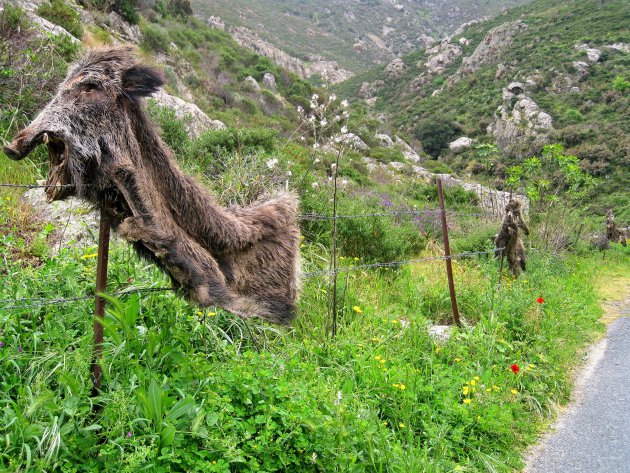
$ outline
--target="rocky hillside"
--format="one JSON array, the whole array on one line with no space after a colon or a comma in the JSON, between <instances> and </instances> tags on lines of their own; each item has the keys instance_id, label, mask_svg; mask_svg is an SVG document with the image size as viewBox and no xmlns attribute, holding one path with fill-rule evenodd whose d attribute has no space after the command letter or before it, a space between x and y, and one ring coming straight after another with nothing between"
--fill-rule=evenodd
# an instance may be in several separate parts
<instances>
[{"instance_id":1,"label":"rocky hillside","mask_svg":"<svg viewBox=\"0 0 630 473\"><path fill-rule=\"evenodd\" d=\"M527 3L528 0L495 0L480 2L465 0L448 1L444 0L355 0L351 1L293 0L220 0L209 2L205 0L192 0L193 8L198 15L215 23L225 23L228 28L238 27L247 29L260 40L274 45L292 57L308 64L334 61L340 65L318 65L329 70L338 68L356 73L364 71L375 64L385 63L394 58L422 47L428 39L454 33L460 25L487 16L493 16L510 7Z\"/></svg>"},{"instance_id":2,"label":"rocky hillside","mask_svg":"<svg viewBox=\"0 0 630 473\"><path fill-rule=\"evenodd\" d=\"M476 179L491 181L500 188L505 183L507 167L518 163L540 151L543 145L554 142L563 144L569 154L577 156L582 169L598 179L599 188L591 209L599 213L612 206L628 220L630 216L627 190L630 186L630 143L627 132L630 128L630 35L627 28L630 17L630 3L619 1L574 0L569 2L539 0L531 4L512 10L494 19L471 25L454 35L429 44L426 49L392 61L386 66L358 76L341 85L337 91L349 97L358 97L394 129L403 130L434 159L462 175L476 174Z\"/></svg>"}]
</instances>

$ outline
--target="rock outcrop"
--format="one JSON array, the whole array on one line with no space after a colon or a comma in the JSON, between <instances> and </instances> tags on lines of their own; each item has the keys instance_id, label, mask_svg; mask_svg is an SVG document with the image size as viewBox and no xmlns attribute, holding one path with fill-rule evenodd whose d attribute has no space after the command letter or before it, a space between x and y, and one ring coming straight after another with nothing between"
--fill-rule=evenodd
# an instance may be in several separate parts
<instances>
[{"instance_id":1,"label":"rock outcrop","mask_svg":"<svg viewBox=\"0 0 630 473\"><path fill-rule=\"evenodd\" d=\"M309 78L314 75L318 75L326 82L333 84L343 81L353 76L353 73L340 67L337 62L320 59L310 63L303 61L288 54L274 45L262 39L253 31L245 27L231 27L228 31L240 45L252 50L257 53L270 59L275 63L304 79Z\"/></svg>"},{"instance_id":2,"label":"rock outcrop","mask_svg":"<svg viewBox=\"0 0 630 473\"><path fill-rule=\"evenodd\" d=\"M271 73L268 72L264 74L263 78L263 82L264 86L268 88L275 91L277 86L275 76Z\"/></svg>"},{"instance_id":3,"label":"rock outcrop","mask_svg":"<svg viewBox=\"0 0 630 473\"><path fill-rule=\"evenodd\" d=\"M388 78L393 79L397 79L403 76L408 67L404 63L401 58L396 58L389 62L385 69L385 73Z\"/></svg>"},{"instance_id":4,"label":"rock outcrop","mask_svg":"<svg viewBox=\"0 0 630 473\"><path fill-rule=\"evenodd\" d=\"M588 61L594 63L598 62L601 56L601 50L595 48L591 48L585 44L579 44L574 47L579 51L584 51L587 57Z\"/></svg>"},{"instance_id":5,"label":"rock outcrop","mask_svg":"<svg viewBox=\"0 0 630 473\"><path fill-rule=\"evenodd\" d=\"M493 135L497 145L506 155L524 158L536 153L546 144L550 142L550 135L553 130L553 125L551 116L540 109L538 105L529 97L525 95L525 84L515 82L503 89L503 104L496 110L493 123L488 126L487 133Z\"/></svg>"},{"instance_id":6,"label":"rock outcrop","mask_svg":"<svg viewBox=\"0 0 630 473\"><path fill-rule=\"evenodd\" d=\"M514 36L527 28L526 24L519 20L505 23L491 29L486 35L483 41L478 45L473 53L468 57L464 58L458 71L450 77L448 82L451 86L458 81L464 76L475 72L483 65L496 61L500 56L500 52L505 50L512 45Z\"/></svg>"},{"instance_id":7,"label":"rock outcrop","mask_svg":"<svg viewBox=\"0 0 630 473\"><path fill-rule=\"evenodd\" d=\"M456 44L452 43L450 38L446 38L439 43L426 50L428 57L425 63L418 62L416 66L421 69L426 70L412 80L409 86L410 92L417 92L430 82L435 75L443 74L446 68L451 65L462 52L460 47Z\"/></svg>"},{"instance_id":8,"label":"rock outcrop","mask_svg":"<svg viewBox=\"0 0 630 473\"><path fill-rule=\"evenodd\" d=\"M167 107L173 109L176 117L182 121L190 137L195 138L204 132L210 130L217 130L227 128L221 121L211 119L196 105L180 98L167 93L161 88L157 93L152 96L153 100L161 107Z\"/></svg>"},{"instance_id":9,"label":"rock outcrop","mask_svg":"<svg viewBox=\"0 0 630 473\"><path fill-rule=\"evenodd\" d=\"M463 136L465 137L461 137L454 141L449 143L449 148L453 153L458 154L464 152L472 146L473 141L471 138Z\"/></svg>"}]
</instances>

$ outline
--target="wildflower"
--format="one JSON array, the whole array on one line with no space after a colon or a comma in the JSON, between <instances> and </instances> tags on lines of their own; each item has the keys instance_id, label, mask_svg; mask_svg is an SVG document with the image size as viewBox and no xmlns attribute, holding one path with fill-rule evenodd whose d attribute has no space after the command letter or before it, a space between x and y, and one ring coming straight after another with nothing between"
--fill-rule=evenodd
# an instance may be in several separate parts
<instances>
[{"instance_id":1,"label":"wildflower","mask_svg":"<svg viewBox=\"0 0 630 473\"><path fill-rule=\"evenodd\" d=\"M476 384L476 380L474 379L470 381L470 385L473 386L477 385Z\"/></svg>"},{"instance_id":2,"label":"wildflower","mask_svg":"<svg viewBox=\"0 0 630 473\"><path fill-rule=\"evenodd\" d=\"M460 362L462 361L461 358L456 357L454 360L456 362Z\"/></svg>"},{"instance_id":3,"label":"wildflower","mask_svg":"<svg viewBox=\"0 0 630 473\"><path fill-rule=\"evenodd\" d=\"M353 309L353 311L360 314L361 313L363 313L362 309L358 306L354 306Z\"/></svg>"},{"instance_id":4,"label":"wildflower","mask_svg":"<svg viewBox=\"0 0 630 473\"><path fill-rule=\"evenodd\" d=\"M201 311L197 311L197 315L200 316L204 315L203 314Z\"/></svg>"},{"instance_id":5,"label":"wildflower","mask_svg":"<svg viewBox=\"0 0 630 473\"><path fill-rule=\"evenodd\" d=\"M393 324L397 324L398 322L398 320L394 319L392 319L391 322Z\"/></svg>"},{"instance_id":6,"label":"wildflower","mask_svg":"<svg viewBox=\"0 0 630 473\"><path fill-rule=\"evenodd\" d=\"M537 303L539 304L543 304L545 302L544 298L540 297L539 296L536 300Z\"/></svg>"},{"instance_id":7,"label":"wildflower","mask_svg":"<svg viewBox=\"0 0 630 473\"><path fill-rule=\"evenodd\" d=\"M469 394L469 390L470 390L469 386L465 386L462 388L462 392L464 395L468 395Z\"/></svg>"},{"instance_id":8,"label":"wildflower","mask_svg":"<svg viewBox=\"0 0 630 473\"><path fill-rule=\"evenodd\" d=\"M457 465L454 470L458 472L464 471L463 467L459 465Z\"/></svg>"},{"instance_id":9,"label":"wildflower","mask_svg":"<svg viewBox=\"0 0 630 473\"><path fill-rule=\"evenodd\" d=\"M381 364L384 364L386 361L386 359L382 358L380 361Z\"/></svg>"},{"instance_id":10,"label":"wildflower","mask_svg":"<svg viewBox=\"0 0 630 473\"><path fill-rule=\"evenodd\" d=\"M382 358L380 355L378 355L373 358L378 361L379 360Z\"/></svg>"},{"instance_id":11,"label":"wildflower","mask_svg":"<svg viewBox=\"0 0 630 473\"><path fill-rule=\"evenodd\" d=\"M492 390L496 392L500 391L500 387L499 387L495 385L493 385L492 388Z\"/></svg>"},{"instance_id":12,"label":"wildflower","mask_svg":"<svg viewBox=\"0 0 630 473\"><path fill-rule=\"evenodd\" d=\"M132 437L132 433L133 432L129 431L127 433L127 438L131 438Z\"/></svg>"},{"instance_id":13,"label":"wildflower","mask_svg":"<svg viewBox=\"0 0 630 473\"><path fill-rule=\"evenodd\" d=\"M515 374L519 374L518 373L520 370L519 366L516 364L512 364L510 367L511 371Z\"/></svg>"},{"instance_id":14,"label":"wildflower","mask_svg":"<svg viewBox=\"0 0 630 473\"><path fill-rule=\"evenodd\" d=\"M376 342L381 342L381 339L377 337L373 337L371 340L371 341Z\"/></svg>"},{"instance_id":15,"label":"wildflower","mask_svg":"<svg viewBox=\"0 0 630 473\"><path fill-rule=\"evenodd\" d=\"M475 380L479 381L480 380L479 376L475 376L474 379Z\"/></svg>"},{"instance_id":16,"label":"wildflower","mask_svg":"<svg viewBox=\"0 0 630 473\"><path fill-rule=\"evenodd\" d=\"M405 390L406 388L407 387L403 384L400 384L400 388L401 390Z\"/></svg>"},{"instance_id":17,"label":"wildflower","mask_svg":"<svg viewBox=\"0 0 630 473\"><path fill-rule=\"evenodd\" d=\"M395 383L391 385L395 388L399 388L400 385L397 383Z\"/></svg>"},{"instance_id":18,"label":"wildflower","mask_svg":"<svg viewBox=\"0 0 630 473\"><path fill-rule=\"evenodd\" d=\"M348 133L348 129L347 126L343 126L342 128L341 126L341 132L342 134L346 134Z\"/></svg>"},{"instance_id":19,"label":"wildflower","mask_svg":"<svg viewBox=\"0 0 630 473\"><path fill-rule=\"evenodd\" d=\"M85 254L81 256L81 260L82 259L94 258L98 256L98 253L93 253L89 254Z\"/></svg>"},{"instance_id":20,"label":"wildflower","mask_svg":"<svg viewBox=\"0 0 630 473\"><path fill-rule=\"evenodd\" d=\"M216 312L208 312L207 315L211 317L214 316L216 316Z\"/></svg>"},{"instance_id":21,"label":"wildflower","mask_svg":"<svg viewBox=\"0 0 630 473\"><path fill-rule=\"evenodd\" d=\"M438 354L439 354L439 353L442 349L443 348L439 345L436 345L435 348L435 353Z\"/></svg>"},{"instance_id":22,"label":"wildflower","mask_svg":"<svg viewBox=\"0 0 630 473\"><path fill-rule=\"evenodd\" d=\"M3 348L5 346L5 342L0 342L0 348Z\"/></svg>"},{"instance_id":23,"label":"wildflower","mask_svg":"<svg viewBox=\"0 0 630 473\"><path fill-rule=\"evenodd\" d=\"M360 258L356 257L354 257L354 261L359 261Z\"/></svg>"},{"instance_id":24,"label":"wildflower","mask_svg":"<svg viewBox=\"0 0 630 473\"><path fill-rule=\"evenodd\" d=\"M321 146L317 143L314 143L312 147L314 148L312 149L317 149Z\"/></svg>"},{"instance_id":25,"label":"wildflower","mask_svg":"<svg viewBox=\"0 0 630 473\"><path fill-rule=\"evenodd\" d=\"M329 101L332 102L334 102L336 99L337 98L335 94L331 94L329 97Z\"/></svg>"},{"instance_id":26,"label":"wildflower","mask_svg":"<svg viewBox=\"0 0 630 473\"><path fill-rule=\"evenodd\" d=\"M463 400L463 403L466 404L471 404L472 402L473 401L469 398L467 398Z\"/></svg>"},{"instance_id":27,"label":"wildflower","mask_svg":"<svg viewBox=\"0 0 630 473\"><path fill-rule=\"evenodd\" d=\"M23 352L23 348L20 346L18 346L18 352L21 353Z\"/></svg>"},{"instance_id":28,"label":"wildflower","mask_svg":"<svg viewBox=\"0 0 630 473\"><path fill-rule=\"evenodd\" d=\"M267 160L266 163L267 168L272 169L277 166L279 162L277 158L274 158Z\"/></svg>"},{"instance_id":29,"label":"wildflower","mask_svg":"<svg viewBox=\"0 0 630 473\"><path fill-rule=\"evenodd\" d=\"M401 422L399 424L399 428L403 429L405 428L405 424Z\"/></svg>"},{"instance_id":30,"label":"wildflower","mask_svg":"<svg viewBox=\"0 0 630 473\"><path fill-rule=\"evenodd\" d=\"M350 105L349 104L348 100L344 100L341 102L341 106L344 108L346 108Z\"/></svg>"},{"instance_id":31,"label":"wildflower","mask_svg":"<svg viewBox=\"0 0 630 473\"><path fill-rule=\"evenodd\" d=\"M321 126L324 127L328 124L328 122L326 118L325 118L320 121Z\"/></svg>"},{"instance_id":32,"label":"wildflower","mask_svg":"<svg viewBox=\"0 0 630 473\"><path fill-rule=\"evenodd\" d=\"M515 389L511 389L511 394L516 395L518 394L518 391Z\"/></svg>"},{"instance_id":33,"label":"wildflower","mask_svg":"<svg viewBox=\"0 0 630 473\"><path fill-rule=\"evenodd\" d=\"M481 421L481 417L479 414L477 417L477 421L480 422Z\"/></svg>"}]
</instances>

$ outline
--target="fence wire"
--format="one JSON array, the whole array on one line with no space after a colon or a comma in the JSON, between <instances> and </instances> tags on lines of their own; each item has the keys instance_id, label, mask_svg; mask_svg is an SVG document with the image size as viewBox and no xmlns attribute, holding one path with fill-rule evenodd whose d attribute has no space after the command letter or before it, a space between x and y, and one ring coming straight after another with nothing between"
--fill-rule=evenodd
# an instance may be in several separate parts
<instances>
[{"instance_id":1,"label":"fence wire","mask_svg":"<svg viewBox=\"0 0 630 473\"><path fill-rule=\"evenodd\" d=\"M407 260L349 266L345 267L340 267L335 270L325 270L306 272L301 275L303 279L310 279L322 276L330 276L336 274L375 268L384 268L397 267L424 262L466 258L479 255L494 253L496 250L492 250L473 252L467 252L446 256L438 256ZM93 299L97 295L93 294L85 294L87 295L65 298L44 298L42 297L7 299L0 300L0 305L8 303L14 304L0 308L2 310L15 310L39 308L51 305L61 305L74 302ZM167 287L149 287L145 288L127 287L108 294L115 297L138 293L171 292L176 292L180 290L179 288ZM16 303L27 302L27 304L18 304Z\"/></svg>"}]
</instances>

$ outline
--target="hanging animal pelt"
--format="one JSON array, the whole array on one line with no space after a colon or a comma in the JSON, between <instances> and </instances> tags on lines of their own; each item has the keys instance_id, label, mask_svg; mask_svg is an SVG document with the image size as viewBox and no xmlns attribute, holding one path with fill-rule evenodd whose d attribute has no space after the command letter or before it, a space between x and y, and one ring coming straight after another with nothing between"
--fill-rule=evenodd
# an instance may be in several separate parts
<instances>
[{"instance_id":1,"label":"hanging animal pelt","mask_svg":"<svg viewBox=\"0 0 630 473\"><path fill-rule=\"evenodd\" d=\"M5 147L5 152L11 159L22 160L38 145L45 144L49 151L50 169L46 184L52 186L71 185L67 187L51 187L46 190L48 200L57 200L74 194L98 206L109 201L101 218L108 219L113 228L143 256L155 262L170 275L174 283L189 297L203 306L219 306L242 317L258 316L285 325L295 316L298 287L299 228L296 222L298 201L294 193L281 193L245 208L219 206L213 196L194 179L182 173L175 161L173 153L164 143L145 112L143 98L157 91L166 81L159 70L139 63L132 48L123 46L89 50L79 61L72 65L54 97L38 116Z\"/></svg>"},{"instance_id":2,"label":"hanging animal pelt","mask_svg":"<svg viewBox=\"0 0 630 473\"><path fill-rule=\"evenodd\" d=\"M503 219L499 233L495 236L495 257L500 258L507 256L508 265L513 274L517 276L522 272L526 270L526 258L525 249L520 234L521 228L526 235L529 235L529 230L524 221L522 215L522 204L519 200L512 198L506 206L504 219Z\"/></svg>"},{"instance_id":3,"label":"hanging animal pelt","mask_svg":"<svg viewBox=\"0 0 630 473\"><path fill-rule=\"evenodd\" d=\"M612 209L607 212L606 217L606 240L609 242L615 242L621 243L624 248L627 244L626 239L626 232L623 228L619 228L616 224L613 210Z\"/></svg>"}]
</instances>

